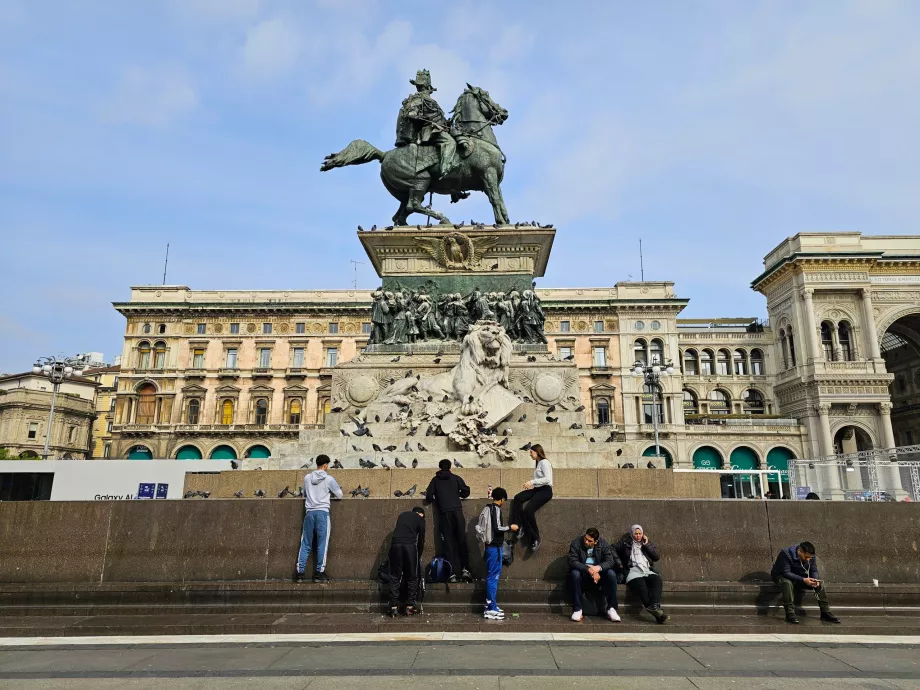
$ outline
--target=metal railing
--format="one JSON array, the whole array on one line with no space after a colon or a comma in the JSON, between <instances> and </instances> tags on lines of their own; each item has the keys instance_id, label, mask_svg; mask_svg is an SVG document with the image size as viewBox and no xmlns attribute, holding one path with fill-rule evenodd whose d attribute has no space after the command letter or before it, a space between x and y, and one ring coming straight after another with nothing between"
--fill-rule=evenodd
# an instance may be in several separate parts
<instances>
[{"instance_id":1,"label":"metal railing","mask_svg":"<svg viewBox=\"0 0 920 690\"><path fill-rule=\"evenodd\" d=\"M920 444L882 449L874 449L845 454L790 460L788 466L792 498L799 498L796 488L808 486L808 471L822 470L826 473L833 472L839 482L842 470L849 486L835 489L832 481L830 490L842 492L844 499L876 501L897 500L897 496L892 496L892 487L896 493L898 483L913 501L920 501ZM885 487L879 479L879 471L897 471L895 482L890 475ZM905 473L911 486L903 486Z\"/></svg>"}]
</instances>

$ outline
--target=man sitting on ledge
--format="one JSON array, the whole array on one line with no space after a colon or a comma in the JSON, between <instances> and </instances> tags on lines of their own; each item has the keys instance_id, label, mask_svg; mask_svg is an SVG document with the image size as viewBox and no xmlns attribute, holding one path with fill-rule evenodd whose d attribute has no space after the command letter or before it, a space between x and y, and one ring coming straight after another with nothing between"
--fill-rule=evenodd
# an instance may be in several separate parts
<instances>
[{"instance_id":1,"label":"man sitting on ledge","mask_svg":"<svg viewBox=\"0 0 920 690\"><path fill-rule=\"evenodd\" d=\"M820 617L823 622L840 623L840 619L831 613L823 581L820 580L815 557L815 548L812 543L805 541L799 544L786 547L780 551L772 568L771 577L781 589L787 624L800 624L796 614L795 598L800 598L805 589L810 589L815 593L821 613Z\"/></svg>"},{"instance_id":2,"label":"man sitting on ledge","mask_svg":"<svg viewBox=\"0 0 920 690\"><path fill-rule=\"evenodd\" d=\"M572 594L573 613L570 620L580 623L583 617L582 608L582 593L585 585L601 586L606 602L606 615L612 622L619 622L617 595L617 572L621 567L620 562L610 545L600 537L599 531L593 527L587 529L584 535L571 542L568 556L569 578Z\"/></svg>"}]
</instances>

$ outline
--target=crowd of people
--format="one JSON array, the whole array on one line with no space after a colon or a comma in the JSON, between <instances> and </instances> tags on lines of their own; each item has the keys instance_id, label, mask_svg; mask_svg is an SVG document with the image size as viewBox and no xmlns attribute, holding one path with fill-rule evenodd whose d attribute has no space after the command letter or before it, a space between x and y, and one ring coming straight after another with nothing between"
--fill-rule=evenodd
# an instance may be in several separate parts
<instances>
[{"instance_id":1,"label":"crowd of people","mask_svg":"<svg viewBox=\"0 0 920 690\"><path fill-rule=\"evenodd\" d=\"M572 608L571 621L581 622L586 591L603 599L602 613L612 622L619 622L618 585L623 583L659 625L671 619L661 608L663 582L658 566L662 554L641 525L635 524L612 545L593 526L571 541L567 558L567 582ZM498 585L503 566L513 561L513 550L518 544L535 553L542 543L535 513L553 498L553 471L541 445L531 444L530 455L535 464L533 476L512 499L508 524L501 511L509 496L505 488L496 486L490 493L491 502L481 511L475 531L482 545L486 576L484 618L503 620L505 612L498 606ZM444 459L425 492L425 501L434 505L438 515L437 528L444 559L450 565L447 582L473 582L462 501L470 496L470 488L460 476L453 473L450 460ZM422 564L426 529L426 508L418 506L398 515L387 560L389 587L389 615L398 616L401 601L407 616L415 615L419 589L424 575ZM330 523L329 512L331 497L342 499L342 490L328 471L329 457L321 454L316 459L317 469L304 477L305 516L294 576L296 582L304 581L308 558L315 552L314 583L329 580L325 572ZM807 541L781 549L772 567L771 577L780 590L788 624L798 624L798 606L804 593L811 591L817 599L822 622L841 623L831 612L825 587L818 573L815 545Z\"/></svg>"}]
</instances>

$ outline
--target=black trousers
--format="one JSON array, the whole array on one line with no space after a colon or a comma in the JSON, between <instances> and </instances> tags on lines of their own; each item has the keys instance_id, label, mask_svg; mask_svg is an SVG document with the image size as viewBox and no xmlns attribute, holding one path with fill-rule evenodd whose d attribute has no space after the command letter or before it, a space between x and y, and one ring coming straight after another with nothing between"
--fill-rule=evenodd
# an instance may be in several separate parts
<instances>
[{"instance_id":1,"label":"black trousers","mask_svg":"<svg viewBox=\"0 0 920 690\"><path fill-rule=\"evenodd\" d=\"M439 513L438 526L443 546L443 555L450 563L453 570L453 574L459 577L463 569L469 569L469 555L466 537L466 522L462 510Z\"/></svg>"},{"instance_id":2,"label":"black trousers","mask_svg":"<svg viewBox=\"0 0 920 690\"><path fill-rule=\"evenodd\" d=\"M617 594L617 574L612 568L601 571L599 581L596 586L590 575L574 568L569 574L569 583L572 595L572 601L573 611L582 611L583 589L587 586L595 587L599 585L603 592L606 600L606 608L618 609Z\"/></svg>"},{"instance_id":3,"label":"black trousers","mask_svg":"<svg viewBox=\"0 0 920 690\"><path fill-rule=\"evenodd\" d=\"M522 542L526 545L531 545L540 539L539 529L535 519L535 513L553 497L552 486L541 486L536 488L522 491L514 496L510 513L510 523L519 525L523 532Z\"/></svg>"},{"instance_id":4,"label":"black trousers","mask_svg":"<svg viewBox=\"0 0 920 690\"><path fill-rule=\"evenodd\" d=\"M662 589L663 584L660 576L653 572L647 576L635 578L627 583L627 587L638 597L645 608L651 610L660 606Z\"/></svg>"},{"instance_id":5,"label":"black trousers","mask_svg":"<svg viewBox=\"0 0 920 690\"><path fill-rule=\"evenodd\" d=\"M404 578L407 585L407 591L406 604L414 606L416 602L419 573L419 556L417 546L412 544L392 544L389 552L390 584L389 605L393 607L399 604L401 584Z\"/></svg>"}]
</instances>

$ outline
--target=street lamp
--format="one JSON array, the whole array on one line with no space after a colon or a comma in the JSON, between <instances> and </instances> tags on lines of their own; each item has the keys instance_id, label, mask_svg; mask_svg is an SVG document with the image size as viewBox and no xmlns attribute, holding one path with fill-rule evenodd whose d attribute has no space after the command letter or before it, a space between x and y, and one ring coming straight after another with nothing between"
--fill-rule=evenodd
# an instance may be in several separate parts
<instances>
[{"instance_id":1,"label":"street lamp","mask_svg":"<svg viewBox=\"0 0 920 690\"><path fill-rule=\"evenodd\" d=\"M53 385L53 389L48 423L45 435L45 442L42 456L43 460L48 460L50 440L53 427L53 418L58 390L61 383L66 379L83 374L84 360L77 358L67 358L60 360L54 357L42 357L37 360L32 369L33 375L42 375L50 379Z\"/></svg>"},{"instance_id":2,"label":"street lamp","mask_svg":"<svg viewBox=\"0 0 920 690\"><path fill-rule=\"evenodd\" d=\"M666 377L674 374L674 369L670 360L664 364L660 364L655 360L650 366L637 360L633 366L632 372L635 377L643 377L644 384L650 386L652 393L653 408L652 412L654 433L655 451L656 457L660 457L659 434L659 427L658 402L657 398L658 396L659 384L661 377Z\"/></svg>"}]
</instances>

